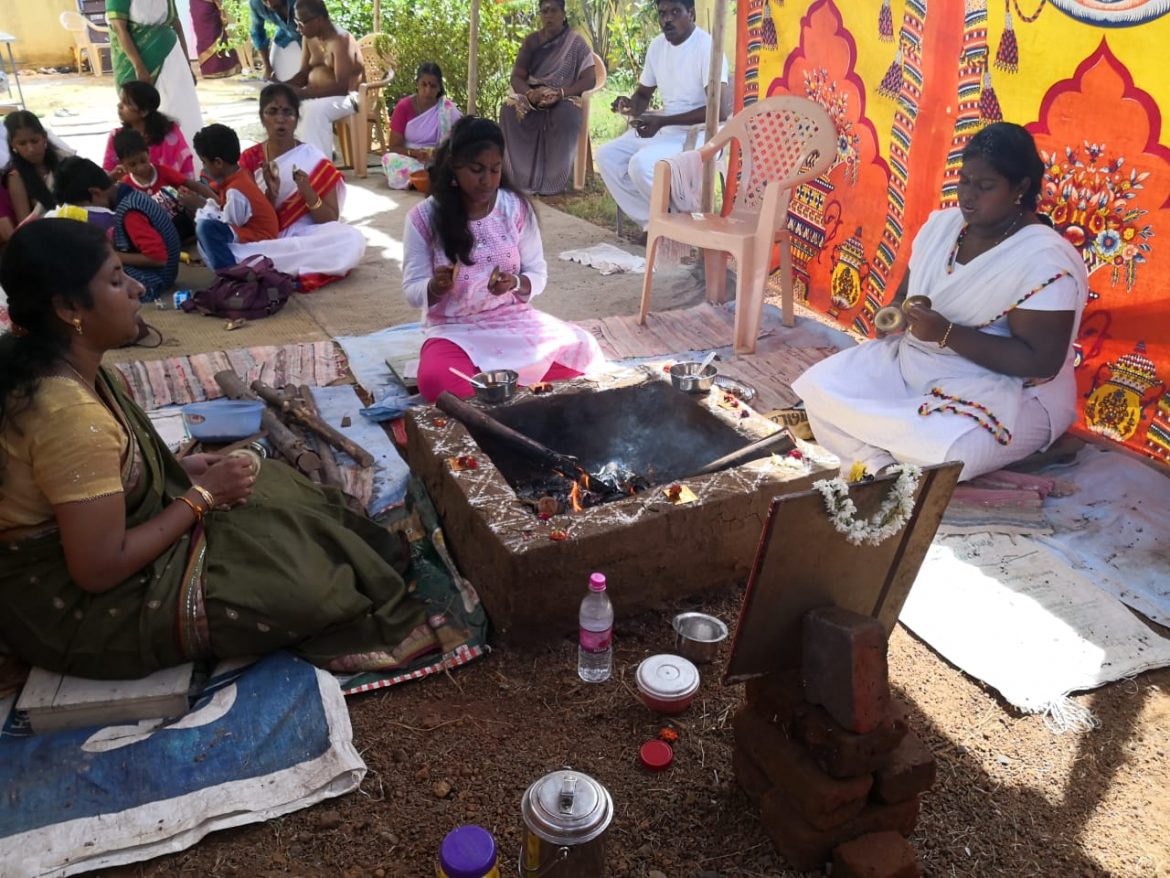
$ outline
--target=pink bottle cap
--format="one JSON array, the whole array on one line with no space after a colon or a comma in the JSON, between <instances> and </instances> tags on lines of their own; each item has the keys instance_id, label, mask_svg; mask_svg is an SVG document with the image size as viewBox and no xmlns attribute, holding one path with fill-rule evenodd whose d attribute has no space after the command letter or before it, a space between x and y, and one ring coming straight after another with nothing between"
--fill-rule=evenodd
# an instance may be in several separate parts
<instances>
[{"instance_id":1,"label":"pink bottle cap","mask_svg":"<svg viewBox=\"0 0 1170 878\"><path fill-rule=\"evenodd\" d=\"M606 588L606 579L605 575L599 572L595 572L590 575L589 584L589 588L593 591L604 591Z\"/></svg>"}]
</instances>

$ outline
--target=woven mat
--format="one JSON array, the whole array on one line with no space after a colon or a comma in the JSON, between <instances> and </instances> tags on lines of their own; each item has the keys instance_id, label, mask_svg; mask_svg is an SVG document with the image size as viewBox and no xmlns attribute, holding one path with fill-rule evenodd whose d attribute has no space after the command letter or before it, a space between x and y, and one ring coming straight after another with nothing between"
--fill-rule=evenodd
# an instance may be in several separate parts
<instances>
[{"instance_id":1,"label":"woven mat","mask_svg":"<svg viewBox=\"0 0 1170 878\"><path fill-rule=\"evenodd\" d=\"M802 319L794 328L783 327L776 308L765 307L756 353L749 355L734 355L732 349L734 311L729 306L703 303L692 308L649 313L645 327L639 324L637 314L582 320L576 323L594 335L608 360L668 357L693 360L690 352L715 350L719 352L718 373L751 385L758 394L752 405L757 411L764 412L789 406L798 401L790 383L811 366L838 350L833 333Z\"/></svg>"},{"instance_id":2,"label":"woven mat","mask_svg":"<svg viewBox=\"0 0 1170 878\"><path fill-rule=\"evenodd\" d=\"M323 388L345 375L345 360L332 340L299 344L242 348L156 360L119 363L115 366L125 377L135 400L147 411L170 405L183 405L223 395L214 381L215 373L232 368L248 385L257 378L277 388L289 383Z\"/></svg>"}]
</instances>

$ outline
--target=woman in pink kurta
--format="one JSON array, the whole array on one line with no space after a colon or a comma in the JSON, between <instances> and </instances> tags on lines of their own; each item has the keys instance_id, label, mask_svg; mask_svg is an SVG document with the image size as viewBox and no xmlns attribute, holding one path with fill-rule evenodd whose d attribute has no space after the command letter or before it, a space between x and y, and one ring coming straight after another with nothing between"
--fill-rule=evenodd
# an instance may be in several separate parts
<instances>
[{"instance_id":1,"label":"woman in pink kurta","mask_svg":"<svg viewBox=\"0 0 1170 878\"><path fill-rule=\"evenodd\" d=\"M453 127L450 139L439 149L431 174L431 197L411 210L405 223L403 281L407 302L422 309L426 340L421 351L418 378L420 392L431 402L445 389L465 398L474 394L471 384L450 372L450 366L468 374L495 369L515 369L521 385L573 377L599 368L605 360L595 339L584 330L534 309L528 302L546 286L547 269L539 230L531 204L513 188L502 172L504 141L499 125L487 119L466 116Z\"/></svg>"}]
</instances>

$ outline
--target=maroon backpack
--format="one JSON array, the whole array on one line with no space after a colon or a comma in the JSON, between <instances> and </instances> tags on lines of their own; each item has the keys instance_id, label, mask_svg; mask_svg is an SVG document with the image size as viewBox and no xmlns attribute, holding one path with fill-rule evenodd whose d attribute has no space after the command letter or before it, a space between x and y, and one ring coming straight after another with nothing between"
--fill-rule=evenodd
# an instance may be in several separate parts
<instances>
[{"instance_id":1,"label":"maroon backpack","mask_svg":"<svg viewBox=\"0 0 1170 878\"><path fill-rule=\"evenodd\" d=\"M205 315L217 317L257 319L273 315L285 305L295 285L296 278L276 270L271 258L256 254L233 266L216 270L216 280L206 289L197 291L180 306L186 312L197 310Z\"/></svg>"}]
</instances>

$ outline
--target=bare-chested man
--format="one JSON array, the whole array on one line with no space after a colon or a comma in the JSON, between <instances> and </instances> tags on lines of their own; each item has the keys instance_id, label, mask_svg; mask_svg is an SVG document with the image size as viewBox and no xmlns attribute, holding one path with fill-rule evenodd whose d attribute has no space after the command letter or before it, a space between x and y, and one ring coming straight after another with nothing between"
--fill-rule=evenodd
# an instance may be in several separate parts
<instances>
[{"instance_id":1,"label":"bare-chested man","mask_svg":"<svg viewBox=\"0 0 1170 878\"><path fill-rule=\"evenodd\" d=\"M301 101L298 135L302 141L318 147L326 157L332 158L333 138L333 123L356 112L356 93L365 73L357 42L348 32L332 23L322 0L296 0L294 13L297 30L303 35L300 71L286 82L296 89Z\"/></svg>"}]
</instances>

